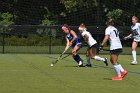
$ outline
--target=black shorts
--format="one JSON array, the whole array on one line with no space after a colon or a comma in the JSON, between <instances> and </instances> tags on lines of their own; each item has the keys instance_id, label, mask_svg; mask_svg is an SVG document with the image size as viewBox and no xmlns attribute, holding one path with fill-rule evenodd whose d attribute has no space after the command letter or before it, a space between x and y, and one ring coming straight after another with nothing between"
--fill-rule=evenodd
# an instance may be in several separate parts
<instances>
[{"instance_id":1,"label":"black shorts","mask_svg":"<svg viewBox=\"0 0 140 93\"><path fill-rule=\"evenodd\" d=\"M122 48L117 49L111 50L110 49L110 54L120 54L122 52Z\"/></svg>"},{"instance_id":2,"label":"black shorts","mask_svg":"<svg viewBox=\"0 0 140 93\"><path fill-rule=\"evenodd\" d=\"M97 48L97 43L95 44L90 47L89 46L89 50L91 48Z\"/></svg>"},{"instance_id":3,"label":"black shorts","mask_svg":"<svg viewBox=\"0 0 140 93\"><path fill-rule=\"evenodd\" d=\"M87 48L87 51L91 49L95 50L97 54L98 52L98 47L97 43L93 45L92 46Z\"/></svg>"}]
</instances>

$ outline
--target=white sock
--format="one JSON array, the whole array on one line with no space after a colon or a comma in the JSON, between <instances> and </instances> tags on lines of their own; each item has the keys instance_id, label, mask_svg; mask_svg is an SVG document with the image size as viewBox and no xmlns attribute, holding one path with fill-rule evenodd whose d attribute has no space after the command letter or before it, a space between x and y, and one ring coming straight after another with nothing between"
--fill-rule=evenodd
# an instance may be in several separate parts
<instances>
[{"instance_id":1,"label":"white sock","mask_svg":"<svg viewBox=\"0 0 140 93\"><path fill-rule=\"evenodd\" d=\"M120 65L122 64L118 64L118 68L119 67L121 72L125 71L124 70L122 66Z\"/></svg>"},{"instance_id":2,"label":"white sock","mask_svg":"<svg viewBox=\"0 0 140 93\"><path fill-rule=\"evenodd\" d=\"M105 58L102 58L98 56L95 56L94 59L98 61L105 61Z\"/></svg>"},{"instance_id":3,"label":"white sock","mask_svg":"<svg viewBox=\"0 0 140 93\"><path fill-rule=\"evenodd\" d=\"M91 64L90 61L90 57L86 56L87 64L90 65Z\"/></svg>"},{"instance_id":4,"label":"white sock","mask_svg":"<svg viewBox=\"0 0 140 93\"><path fill-rule=\"evenodd\" d=\"M120 77L121 77L120 69L118 64L114 64L116 65L112 65L114 66L114 70L115 70L117 76Z\"/></svg>"},{"instance_id":5,"label":"white sock","mask_svg":"<svg viewBox=\"0 0 140 93\"><path fill-rule=\"evenodd\" d=\"M80 60L78 65L82 65L84 63L81 61Z\"/></svg>"},{"instance_id":6,"label":"white sock","mask_svg":"<svg viewBox=\"0 0 140 93\"><path fill-rule=\"evenodd\" d=\"M133 61L136 61L136 51L132 51Z\"/></svg>"}]
</instances>

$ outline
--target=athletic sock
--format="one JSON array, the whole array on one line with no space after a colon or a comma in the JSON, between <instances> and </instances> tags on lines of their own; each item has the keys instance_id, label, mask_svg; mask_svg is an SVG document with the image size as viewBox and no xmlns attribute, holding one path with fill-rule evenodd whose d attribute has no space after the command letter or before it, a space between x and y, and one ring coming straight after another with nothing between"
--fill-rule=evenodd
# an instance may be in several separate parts
<instances>
[{"instance_id":1,"label":"athletic sock","mask_svg":"<svg viewBox=\"0 0 140 93\"><path fill-rule=\"evenodd\" d=\"M95 56L94 59L98 61L105 61L105 58L102 58L98 56Z\"/></svg>"},{"instance_id":2,"label":"athletic sock","mask_svg":"<svg viewBox=\"0 0 140 93\"><path fill-rule=\"evenodd\" d=\"M118 66L121 72L125 71L124 70L122 66L120 65L122 64L118 64Z\"/></svg>"},{"instance_id":3,"label":"athletic sock","mask_svg":"<svg viewBox=\"0 0 140 93\"><path fill-rule=\"evenodd\" d=\"M121 77L121 74L120 69L118 64L117 64L113 65L113 66L117 76L120 77Z\"/></svg>"},{"instance_id":4,"label":"athletic sock","mask_svg":"<svg viewBox=\"0 0 140 93\"><path fill-rule=\"evenodd\" d=\"M91 64L90 61L90 57L86 56L87 64L90 65Z\"/></svg>"},{"instance_id":5,"label":"athletic sock","mask_svg":"<svg viewBox=\"0 0 140 93\"><path fill-rule=\"evenodd\" d=\"M79 64L80 60L81 62L82 60L78 54L77 54L73 57L75 61Z\"/></svg>"},{"instance_id":6,"label":"athletic sock","mask_svg":"<svg viewBox=\"0 0 140 93\"><path fill-rule=\"evenodd\" d=\"M82 65L84 63L81 61L79 61L78 65Z\"/></svg>"},{"instance_id":7,"label":"athletic sock","mask_svg":"<svg viewBox=\"0 0 140 93\"><path fill-rule=\"evenodd\" d=\"M133 62L134 61L136 61L136 51L132 51Z\"/></svg>"}]
</instances>

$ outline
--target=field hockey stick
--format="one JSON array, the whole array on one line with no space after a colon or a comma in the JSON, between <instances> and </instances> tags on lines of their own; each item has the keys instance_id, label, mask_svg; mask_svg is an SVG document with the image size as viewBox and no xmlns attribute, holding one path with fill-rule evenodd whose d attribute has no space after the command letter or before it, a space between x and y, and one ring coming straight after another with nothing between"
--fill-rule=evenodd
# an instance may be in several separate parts
<instances>
[{"instance_id":1,"label":"field hockey stick","mask_svg":"<svg viewBox=\"0 0 140 93\"><path fill-rule=\"evenodd\" d=\"M69 54L67 55L62 58L61 59L61 60L66 58L72 54Z\"/></svg>"},{"instance_id":2,"label":"field hockey stick","mask_svg":"<svg viewBox=\"0 0 140 93\"><path fill-rule=\"evenodd\" d=\"M62 56L63 54L64 56L64 53L70 48L68 47L67 49L63 51L59 57L58 57L56 61L52 62L51 65L52 66L58 62Z\"/></svg>"}]
</instances>

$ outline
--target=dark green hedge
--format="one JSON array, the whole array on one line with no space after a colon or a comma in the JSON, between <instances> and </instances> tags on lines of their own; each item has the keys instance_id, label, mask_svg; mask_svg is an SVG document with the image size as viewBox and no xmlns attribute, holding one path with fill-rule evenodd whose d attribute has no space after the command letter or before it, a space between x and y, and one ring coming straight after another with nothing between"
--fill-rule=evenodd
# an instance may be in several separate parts
<instances>
[{"instance_id":1,"label":"dark green hedge","mask_svg":"<svg viewBox=\"0 0 140 93\"><path fill-rule=\"evenodd\" d=\"M49 46L51 42L52 47L53 46L63 45L64 42L62 41L64 40L63 37L57 37L43 36L33 35L23 36L19 36L13 35L15 36L5 36L4 40L5 46ZM0 36L0 46L4 45L3 44L3 39L2 38L4 37Z\"/></svg>"}]
</instances>

